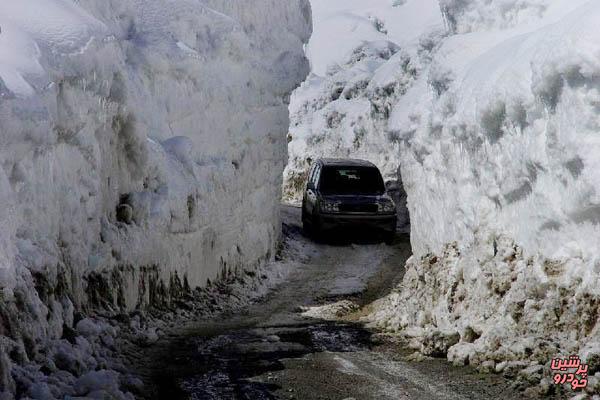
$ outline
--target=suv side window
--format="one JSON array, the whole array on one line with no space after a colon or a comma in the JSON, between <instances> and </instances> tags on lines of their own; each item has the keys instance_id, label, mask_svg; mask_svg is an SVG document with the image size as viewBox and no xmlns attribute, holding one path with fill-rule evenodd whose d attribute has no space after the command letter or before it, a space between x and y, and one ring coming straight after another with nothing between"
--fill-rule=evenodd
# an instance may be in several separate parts
<instances>
[{"instance_id":1,"label":"suv side window","mask_svg":"<svg viewBox=\"0 0 600 400\"><path fill-rule=\"evenodd\" d=\"M319 182L322 168L319 164L317 167L315 172L313 185L315 189L318 189Z\"/></svg>"},{"instance_id":2,"label":"suv side window","mask_svg":"<svg viewBox=\"0 0 600 400\"><path fill-rule=\"evenodd\" d=\"M309 188L313 187L315 174L317 169L317 164L313 165L309 173L309 177L307 183L308 183L307 187Z\"/></svg>"}]
</instances>

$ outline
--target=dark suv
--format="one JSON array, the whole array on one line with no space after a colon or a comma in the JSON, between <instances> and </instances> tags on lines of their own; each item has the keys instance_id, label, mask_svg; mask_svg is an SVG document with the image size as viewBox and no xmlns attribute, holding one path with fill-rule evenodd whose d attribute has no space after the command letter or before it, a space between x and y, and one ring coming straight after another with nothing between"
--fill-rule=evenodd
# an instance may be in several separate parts
<instances>
[{"instance_id":1,"label":"dark suv","mask_svg":"<svg viewBox=\"0 0 600 400\"><path fill-rule=\"evenodd\" d=\"M380 172L376 166L370 162L359 160L333 159L319 159L311 168L302 204L302 220L305 231L319 237L322 231L345 227L362 227L373 228L383 232L386 243L391 243L395 236L397 220L396 207L391 197L387 195L383 179Z\"/></svg>"}]
</instances>

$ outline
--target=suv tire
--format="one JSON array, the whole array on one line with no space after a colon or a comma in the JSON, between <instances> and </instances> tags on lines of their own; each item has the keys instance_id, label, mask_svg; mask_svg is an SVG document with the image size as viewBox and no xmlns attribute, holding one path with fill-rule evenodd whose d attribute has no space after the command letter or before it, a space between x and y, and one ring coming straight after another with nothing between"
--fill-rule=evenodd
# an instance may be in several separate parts
<instances>
[{"instance_id":1,"label":"suv tire","mask_svg":"<svg viewBox=\"0 0 600 400\"><path fill-rule=\"evenodd\" d=\"M311 235L314 240L318 242L322 239L322 229L321 224L319 220L319 216L317 215L313 215L310 225Z\"/></svg>"},{"instance_id":2,"label":"suv tire","mask_svg":"<svg viewBox=\"0 0 600 400\"><path fill-rule=\"evenodd\" d=\"M387 245L391 245L394 243L396 235L396 232L392 231L385 231L383 236L385 244Z\"/></svg>"},{"instance_id":3,"label":"suv tire","mask_svg":"<svg viewBox=\"0 0 600 400\"><path fill-rule=\"evenodd\" d=\"M307 212L304 204L303 202L301 215L302 226L303 232L306 237L312 237L313 228L313 224L310 221L310 217Z\"/></svg>"}]
</instances>

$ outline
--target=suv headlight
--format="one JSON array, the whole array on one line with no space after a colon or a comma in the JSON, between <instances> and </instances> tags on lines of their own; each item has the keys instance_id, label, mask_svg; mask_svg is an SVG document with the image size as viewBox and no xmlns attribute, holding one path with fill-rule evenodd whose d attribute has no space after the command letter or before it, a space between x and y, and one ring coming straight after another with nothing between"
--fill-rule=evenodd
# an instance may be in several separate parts
<instances>
[{"instance_id":1,"label":"suv headlight","mask_svg":"<svg viewBox=\"0 0 600 400\"><path fill-rule=\"evenodd\" d=\"M393 200L389 198L386 198L381 200L378 204L378 212L381 213L395 213L396 211L396 206Z\"/></svg>"},{"instance_id":2,"label":"suv headlight","mask_svg":"<svg viewBox=\"0 0 600 400\"><path fill-rule=\"evenodd\" d=\"M321 204L321 210L326 213L337 213L340 211L339 206L339 202L324 200Z\"/></svg>"}]
</instances>

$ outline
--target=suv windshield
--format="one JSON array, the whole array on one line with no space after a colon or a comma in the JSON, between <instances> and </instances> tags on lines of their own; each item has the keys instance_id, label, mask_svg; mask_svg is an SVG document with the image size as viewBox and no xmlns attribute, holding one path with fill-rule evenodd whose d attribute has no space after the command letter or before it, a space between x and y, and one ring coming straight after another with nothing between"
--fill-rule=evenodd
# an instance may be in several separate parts
<instances>
[{"instance_id":1,"label":"suv windshield","mask_svg":"<svg viewBox=\"0 0 600 400\"><path fill-rule=\"evenodd\" d=\"M365 194L380 195L385 193L385 186L381 174L377 168L369 167L341 167L325 167L322 172L319 189L324 195Z\"/></svg>"}]
</instances>

